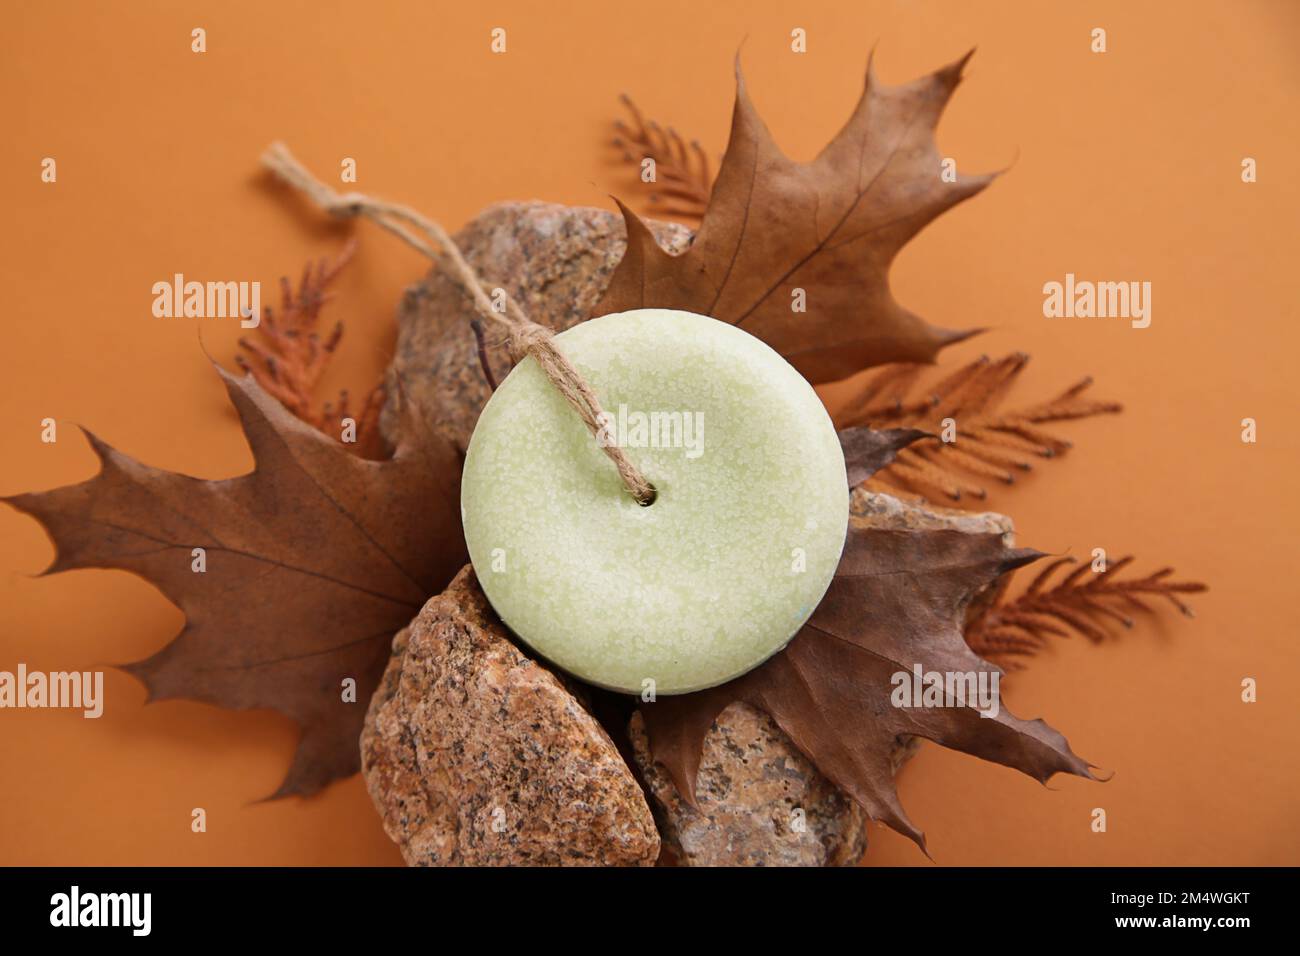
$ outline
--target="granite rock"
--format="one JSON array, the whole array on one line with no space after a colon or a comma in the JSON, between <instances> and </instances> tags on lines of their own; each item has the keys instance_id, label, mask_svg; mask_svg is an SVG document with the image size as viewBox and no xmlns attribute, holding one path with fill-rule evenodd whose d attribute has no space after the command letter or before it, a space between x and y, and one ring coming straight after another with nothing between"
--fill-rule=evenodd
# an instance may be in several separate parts
<instances>
[{"instance_id":1,"label":"granite rock","mask_svg":"<svg viewBox=\"0 0 1300 956\"><path fill-rule=\"evenodd\" d=\"M1011 546L1014 526L1010 517L994 512L973 512L936 506L918 498L907 499L869 490L862 485L852 491L850 498L850 514L866 522L867 526L890 530L956 530L971 534L990 533L1003 534L1006 545Z\"/></svg>"},{"instance_id":2,"label":"granite rock","mask_svg":"<svg viewBox=\"0 0 1300 956\"><path fill-rule=\"evenodd\" d=\"M720 714L705 740L696 793L698 812L685 803L664 768L650 759L648 741L640 713L634 714L628 728L636 760L654 804L664 846L664 863L695 866L833 866L854 864L866 852L866 818L860 808L814 768L766 714L743 703L733 703Z\"/></svg>"},{"instance_id":3,"label":"granite rock","mask_svg":"<svg viewBox=\"0 0 1300 956\"><path fill-rule=\"evenodd\" d=\"M589 317L627 245L622 216L609 211L536 202L512 202L490 206L453 237L462 253L489 287L503 289L532 320L559 332ZM388 373L390 395L398 384L426 410L429 416L463 451L490 391L482 370L469 321L476 315L469 299L447 273L436 266L423 280L407 290L398 309L399 330L394 359ZM691 232L681 225L650 222L652 231L667 250L678 254L690 244ZM510 361L503 348L490 347L501 338L490 327L485 329L492 372L498 382L509 372ZM386 411L381 426L391 440L392 411Z\"/></svg>"},{"instance_id":4,"label":"granite rock","mask_svg":"<svg viewBox=\"0 0 1300 956\"><path fill-rule=\"evenodd\" d=\"M389 666L371 702L361 740L362 764L367 787L386 829L409 865L653 865L661 844L645 796L613 742L577 698L548 671L522 654L509 640L468 567L395 638Z\"/></svg>"}]
</instances>

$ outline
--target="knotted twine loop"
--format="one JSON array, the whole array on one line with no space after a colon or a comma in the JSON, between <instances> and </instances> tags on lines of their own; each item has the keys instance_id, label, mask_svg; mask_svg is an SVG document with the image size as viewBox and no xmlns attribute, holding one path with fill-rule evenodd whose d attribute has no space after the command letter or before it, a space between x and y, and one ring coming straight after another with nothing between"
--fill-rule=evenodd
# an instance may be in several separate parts
<instances>
[{"instance_id":1,"label":"knotted twine loop","mask_svg":"<svg viewBox=\"0 0 1300 956\"><path fill-rule=\"evenodd\" d=\"M506 330L508 351L516 362L530 355L558 391L575 410L594 436L599 437L603 410L592 388L555 344L551 330L529 319L512 299L506 296L506 312L494 310L487 288L443 227L408 207L353 192L341 195L313 176L281 142L275 142L262 155L262 164L287 184L300 191L326 212L338 218L366 217L438 263L450 264L453 276L471 298L478 313ZM655 490L616 443L597 441L615 466L626 487L640 505L649 505L655 500Z\"/></svg>"}]
</instances>

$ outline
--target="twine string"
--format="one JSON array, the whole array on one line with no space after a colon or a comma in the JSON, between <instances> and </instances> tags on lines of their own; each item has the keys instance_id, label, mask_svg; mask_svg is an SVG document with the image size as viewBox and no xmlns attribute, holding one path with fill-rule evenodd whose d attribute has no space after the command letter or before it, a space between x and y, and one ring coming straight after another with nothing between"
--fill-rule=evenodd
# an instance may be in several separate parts
<instances>
[{"instance_id":1,"label":"twine string","mask_svg":"<svg viewBox=\"0 0 1300 956\"><path fill-rule=\"evenodd\" d=\"M531 355L550 381L596 437L600 432L603 409L590 385L557 346L551 329L530 320L508 295L504 313L494 308L487 287L440 224L405 206L353 192L340 194L313 176L282 143L275 142L264 153L261 163L280 179L304 194L316 205L336 218L367 218L438 263L448 264L454 277L470 297L478 313L504 330L507 348L514 362ZM616 443L600 441L599 445L610 459L633 497L642 505L651 504L656 491Z\"/></svg>"}]
</instances>

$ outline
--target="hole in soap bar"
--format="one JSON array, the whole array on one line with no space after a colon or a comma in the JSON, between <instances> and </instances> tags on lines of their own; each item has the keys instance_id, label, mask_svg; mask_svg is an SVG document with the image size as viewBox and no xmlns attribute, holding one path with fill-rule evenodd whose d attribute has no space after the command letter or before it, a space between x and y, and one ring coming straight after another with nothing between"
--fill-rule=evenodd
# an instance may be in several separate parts
<instances>
[{"instance_id":1,"label":"hole in soap bar","mask_svg":"<svg viewBox=\"0 0 1300 956\"><path fill-rule=\"evenodd\" d=\"M643 507L648 507L653 504L654 504L657 499L657 490L653 484L649 484L650 492L648 500L644 501L638 501L638 504Z\"/></svg>"}]
</instances>

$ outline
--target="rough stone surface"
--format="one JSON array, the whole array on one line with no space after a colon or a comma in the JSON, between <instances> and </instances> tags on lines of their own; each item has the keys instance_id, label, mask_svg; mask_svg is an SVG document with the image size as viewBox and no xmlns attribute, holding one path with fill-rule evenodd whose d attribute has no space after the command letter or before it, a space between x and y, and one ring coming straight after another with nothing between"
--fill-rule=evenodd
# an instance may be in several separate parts
<instances>
[{"instance_id":1,"label":"rough stone surface","mask_svg":"<svg viewBox=\"0 0 1300 956\"><path fill-rule=\"evenodd\" d=\"M523 655L508 639L467 566L443 594L429 601L410 626L396 637L385 677L371 702L361 740L363 774L387 832L410 865L653 865L661 846L645 796L612 741L580 702L549 672Z\"/></svg>"},{"instance_id":2,"label":"rough stone surface","mask_svg":"<svg viewBox=\"0 0 1300 956\"><path fill-rule=\"evenodd\" d=\"M634 715L629 730L636 760L652 798L667 861L694 866L759 865L842 865L858 863L866 850L867 814L819 773L768 715L739 702L722 711L705 740L697 785L698 811L684 803L666 771L651 760L640 714ZM934 508L859 489L852 495L851 512L868 526L897 530L953 529L971 533L1011 533L1011 519L995 513L978 514ZM919 741L909 738L900 740L894 756L895 772L918 749ZM803 809L803 833L791 828L798 809Z\"/></svg>"},{"instance_id":3,"label":"rough stone surface","mask_svg":"<svg viewBox=\"0 0 1300 956\"><path fill-rule=\"evenodd\" d=\"M860 486L850 494L850 513L865 520L869 525L889 530L956 530L971 534L998 533L1006 536L1005 544L1012 545L1013 521L1007 516L993 512L972 512L935 506L919 499L910 500L872 491Z\"/></svg>"},{"instance_id":4,"label":"rough stone surface","mask_svg":"<svg viewBox=\"0 0 1300 956\"><path fill-rule=\"evenodd\" d=\"M724 709L705 740L697 787L698 812L685 804L664 768L651 760L641 714L633 714L629 729L636 760L654 802L664 844L664 862L681 865L790 866L852 865L865 853L867 842L865 813L820 774L767 715L741 702Z\"/></svg>"},{"instance_id":5,"label":"rough stone surface","mask_svg":"<svg viewBox=\"0 0 1300 956\"><path fill-rule=\"evenodd\" d=\"M503 289L532 320L561 332L588 317L627 245L622 216L609 211L534 202L491 205L453 237L461 251L489 287ZM390 395L396 379L463 451L489 393L469 321L476 315L468 298L443 270L435 267L422 281L408 289L399 308L399 335L389 376ZM676 224L650 223L661 244L672 253L682 252L690 243L691 232ZM500 382L511 367L504 349L488 347L494 377ZM485 329L490 345L501 338L489 327ZM387 412L382 425L391 439L391 421Z\"/></svg>"}]
</instances>

